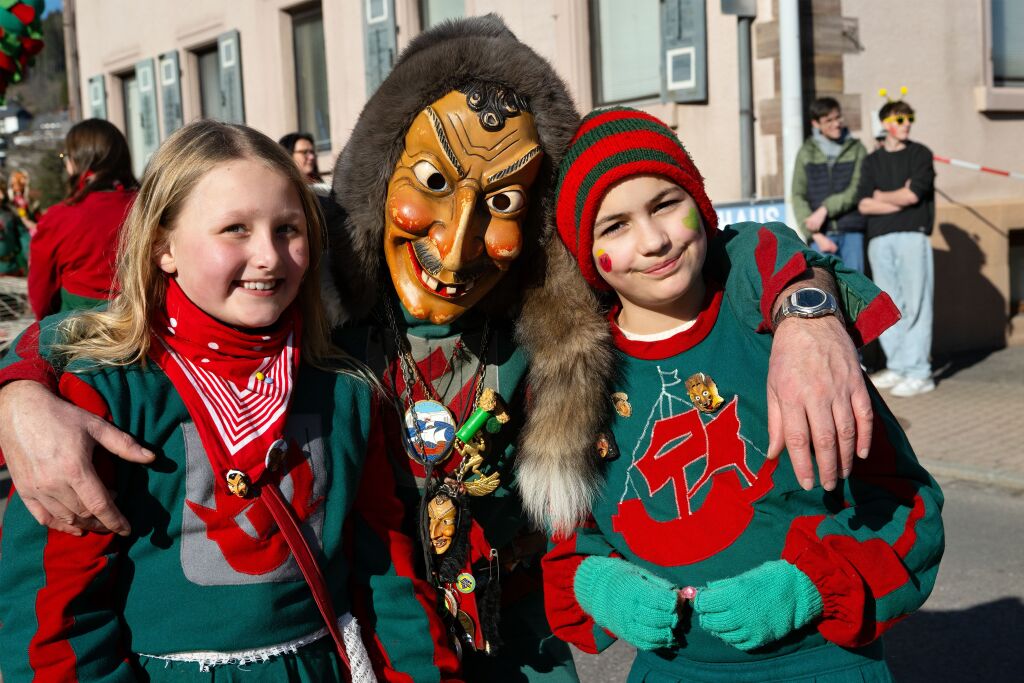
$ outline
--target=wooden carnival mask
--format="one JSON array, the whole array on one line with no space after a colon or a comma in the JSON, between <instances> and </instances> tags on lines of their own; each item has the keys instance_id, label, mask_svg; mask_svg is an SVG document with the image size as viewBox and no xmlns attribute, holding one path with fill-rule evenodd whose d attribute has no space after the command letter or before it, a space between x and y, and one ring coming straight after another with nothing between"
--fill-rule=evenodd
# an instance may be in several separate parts
<instances>
[{"instance_id":1,"label":"wooden carnival mask","mask_svg":"<svg viewBox=\"0 0 1024 683\"><path fill-rule=\"evenodd\" d=\"M489 84L474 84L461 91L452 91L420 112L407 132L402 155L389 182L386 204L384 243L385 257L395 288L405 308L417 318L440 324L450 322L472 307L492 289L519 255L523 246L522 221L526 213L529 190L539 171L542 154L533 115L526 111L522 99L502 87Z\"/></svg>"},{"instance_id":2,"label":"wooden carnival mask","mask_svg":"<svg viewBox=\"0 0 1024 683\"><path fill-rule=\"evenodd\" d=\"M427 513L429 521L428 531L431 544L435 554L441 555L448 551L456 531L457 521L457 509L452 498L445 494L440 492L427 503Z\"/></svg>"}]
</instances>

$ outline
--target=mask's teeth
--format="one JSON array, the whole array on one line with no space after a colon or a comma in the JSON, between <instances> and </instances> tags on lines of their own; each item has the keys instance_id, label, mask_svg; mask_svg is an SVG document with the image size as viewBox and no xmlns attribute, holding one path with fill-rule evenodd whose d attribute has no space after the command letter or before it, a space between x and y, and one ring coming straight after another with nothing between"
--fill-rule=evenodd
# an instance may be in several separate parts
<instances>
[{"instance_id":1,"label":"mask's teeth","mask_svg":"<svg viewBox=\"0 0 1024 683\"><path fill-rule=\"evenodd\" d=\"M450 296L454 296L457 292L457 291L456 287L449 286L445 288L445 293Z\"/></svg>"}]
</instances>

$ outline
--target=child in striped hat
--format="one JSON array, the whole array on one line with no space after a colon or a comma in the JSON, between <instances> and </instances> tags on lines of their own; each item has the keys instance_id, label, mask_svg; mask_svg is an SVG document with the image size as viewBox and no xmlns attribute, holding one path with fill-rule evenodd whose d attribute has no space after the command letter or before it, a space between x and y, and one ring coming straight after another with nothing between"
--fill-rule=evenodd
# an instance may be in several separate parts
<instances>
[{"instance_id":1,"label":"child in striped hat","mask_svg":"<svg viewBox=\"0 0 1024 683\"><path fill-rule=\"evenodd\" d=\"M768 459L766 379L774 325L766 318L777 293L811 265L835 274L853 334L867 342L897 318L890 301L870 281L831 258L806 250L793 232L781 224L739 224L720 229L699 172L673 131L655 118L630 108L597 111L585 118L561 164L557 200L557 229L586 280L607 298L609 323L620 363L611 433L619 457L605 460L605 482L590 523L557 540L544 562L547 613L556 634L588 652L599 652L619 636L639 648L630 681L891 680L878 638L887 628L921 606L931 591L942 552L941 491L916 459L897 421L874 393L875 426L870 459L856 461L851 474L834 492L802 489L787 458Z\"/></svg>"}]
</instances>

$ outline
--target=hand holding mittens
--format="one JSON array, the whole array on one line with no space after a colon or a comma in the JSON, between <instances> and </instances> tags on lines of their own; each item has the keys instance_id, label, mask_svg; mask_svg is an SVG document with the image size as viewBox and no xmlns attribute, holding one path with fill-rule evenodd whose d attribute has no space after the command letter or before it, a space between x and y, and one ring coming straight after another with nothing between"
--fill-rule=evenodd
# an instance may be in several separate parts
<instances>
[{"instance_id":1,"label":"hand holding mittens","mask_svg":"<svg viewBox=\"0 0 1024 683\"><path fill-rule=\"evenodd\" d=\"M712 582L698 591L694 604L694 611L702 628L741 650L747 651L769 644L802 627L821 615L823 607L820 593L807 575L785 560L777 560L768 562L737 576Z\"/></svg>"},{"instance_id":2,"label":"hand holding mittens","mask_svg":"<svg viewBox=\"0 0 1024 683\"><path fill-rule=\"evenodd\" d=\"M579 604L599 625L642 650L652 650L673 646L676 642L674 631L679 622L679 598L677 590L670 582L620 558L592 556L585 559L577 569L574 579L574 593Z\"/></svg>"}]
</instances>

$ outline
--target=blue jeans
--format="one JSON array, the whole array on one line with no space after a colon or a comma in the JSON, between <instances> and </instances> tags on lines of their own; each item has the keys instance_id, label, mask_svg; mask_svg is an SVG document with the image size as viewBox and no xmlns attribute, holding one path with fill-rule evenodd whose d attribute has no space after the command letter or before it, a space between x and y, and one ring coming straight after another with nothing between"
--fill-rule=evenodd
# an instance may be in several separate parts
<instances>
[{"instance_id":1,"label":"blue jeans","mask_svg":"<svg viewBox=\"0 0 1024 683\"><path fill-rule=\"evenodd\" d=\"M847 233L826 233L826 237L834 242L838 248L837 256L850 268L862 273L864 272L864 232L849 232ZM817 253L823 253L812 239L811 246Z\"/></svg>"},{"instance_id":2,"label":"blue jeans","mask_svg":"<svg viewBox=\"0 0 1024 683\"><path fill-rule=\"evenodd\" d=\"M932 249L929 237L921 232L896 232L873 238L869 241L867 250L874 282L891 297L903 316L895 325L881 335L879 340L886 356L888 369L910 378L927 379L931 373L929 358L932 339L934 278Z\"/></svg>"}]
</instances>

